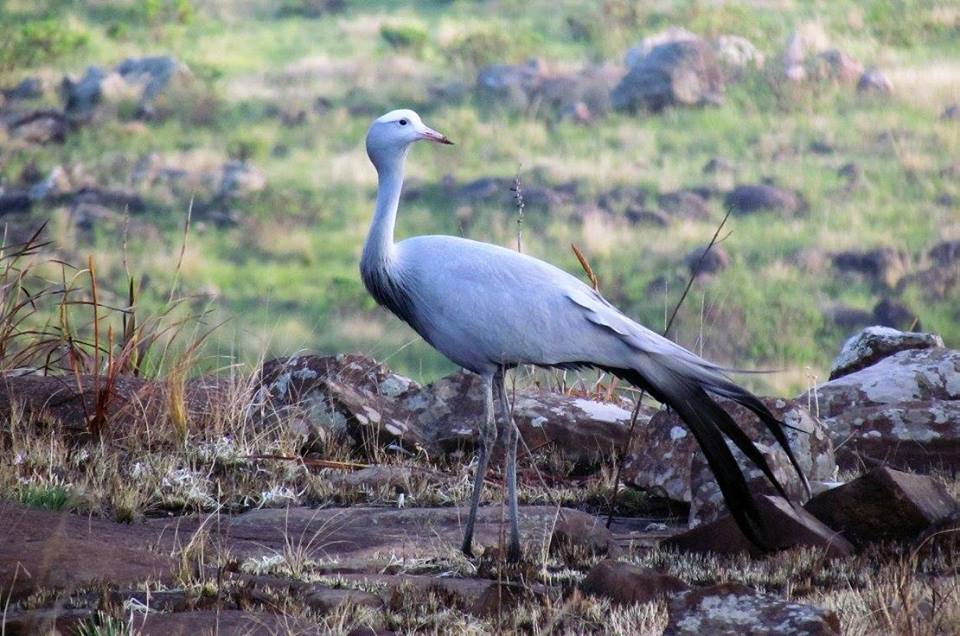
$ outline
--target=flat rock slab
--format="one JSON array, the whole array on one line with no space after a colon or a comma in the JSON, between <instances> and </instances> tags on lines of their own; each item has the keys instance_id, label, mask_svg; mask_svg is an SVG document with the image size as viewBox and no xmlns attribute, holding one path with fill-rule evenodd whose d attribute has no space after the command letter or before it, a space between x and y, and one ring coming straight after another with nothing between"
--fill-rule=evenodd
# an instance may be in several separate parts
<instances>
[{"instance_id":1,"label":"flat rock slab","mask_svg":"<svg viewBox=\"0 0 960 636\"><path fill-rule=\"evenodd\" d=\"M911 539L936 525L950 520L960 514L958 502L950 496L942 483L928 476L909 474L883 467L877 468L846 484L824 492L811 499L806 506L807 510L830 527L842 532L845 537L857 545L862 546L874 541Z\"/></svg>"},{"instance_id":2,"label":"flat rock slab","mask_svg":"<svg viewBox=\"0 0 960 636\"><path fill-rule=\"evenodd\" d=\"M278 614L251 612L236 610L201 610L169 614L151 614L147 616L135 618L133 625L135 633L145 636L194 636L222 634L241 634L245 636L273 636L277 634L318 635L325 633L321 626Z\"/></svg>"},{"instance_id":3,"label":"flat rock slab","mask_svg":"<svg viewBox=\"0 0 960 636\"><path fill-rule=\"evenodd\" d=\"M659 572L650 568L642 568L627 562L608 559L599 563L591 569L580 585L580 589L588 595L606 597L619 604L644 603L660 600L690 589L690 586L673 576Z\"/></svg>"},{"instance_id":4,"label":"flat rock slab","mask_svg":"<svg viewBox=\"0 0 960 636\"><path fill-rule=\"evenodd\" d=\"M693 590L671 598L668 604L669 621L663 636L689 636L720 635L741 636L745 634L776 634L780 636L830 636L840 634L840 621L833 612L811 605L792 602L757 592L744 584L728 583Z\"/></svg>"},{"instance_id":5,"label":"flat rock slab","mask_svg":"<svg viewBox=\"0 0 960 636\"><path fill-rule=\"evenodd\" d=\"M121 585L148 580L163 580L171 578L175 561L168 556L170 550L156 549L160 541L156 532L141 524L123 524L61 512L26 508L0 501L0 597L8 593L14 601L39 589L69 590L106 581Z\"/></svg>"},{"instance_id":6,"label":"flat rock slab","mask_svg":"<svg viewBox=\"0 0 960 636\"><path fill-rule=\"evenodd\" d=\"M299 508L254 510L232 517L222 517L220 521L220 542L234 554L243 558L282 553L289 542L301 546L313 559L334 558L360 559L388 555L401 558L417 558L459 549L468 512L467 508L409 508L359 507L319 509ZM525 543L548 544L558 510L550 506L522 506L520 510L522 539ZM497 505L479 508L474 544L486 546L498 545L506 523L506 513ZM190 516L173 519L153 519L146 525L159 533L193 534L205 521L207 516ZM594 517L573 509L561 509L561 514L571 518L584 517L584 528Z\"/></svg>"}]
</instances>

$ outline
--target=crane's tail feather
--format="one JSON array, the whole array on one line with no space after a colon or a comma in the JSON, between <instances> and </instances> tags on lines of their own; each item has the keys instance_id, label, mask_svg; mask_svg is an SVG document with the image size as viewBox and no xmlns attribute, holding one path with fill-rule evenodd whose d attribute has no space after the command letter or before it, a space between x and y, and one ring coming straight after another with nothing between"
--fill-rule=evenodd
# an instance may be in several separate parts
<instances>
[{"instance_id":1,"label":"crane's tail feather","mask_svg":"<svg viewBox=\"0 0 960 636\"><path fill-rule=\"evenodd\" d=\"M760 469L777 491L786 499L790 498L760 451L729 415L709 394L712 393L733 399L757 415L785 451L805 486L807 481L791 449L781 424L760 400L710 368L700 368L688 362L647 354L631 369L606 369L627 381L646 390L659 401L673 408L690 429L702 450L715 477L733 518L749 540L762 548L768 548L770 543L765 532L763 521L742 471L724 438L728 438L750 461Z\"/></svg>"}]
</instances>

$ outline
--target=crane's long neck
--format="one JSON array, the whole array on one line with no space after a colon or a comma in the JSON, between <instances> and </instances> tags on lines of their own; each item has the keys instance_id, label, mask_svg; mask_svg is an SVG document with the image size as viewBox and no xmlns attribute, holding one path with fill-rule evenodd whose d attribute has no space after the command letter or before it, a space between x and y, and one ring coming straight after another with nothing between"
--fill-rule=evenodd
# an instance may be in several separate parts
<instances>
[{"instance_id":1,"label":"crane's long neck","mask_svg":"<svg viewBox=\"0 0 960 636\"><path fill-rule=\"evenodd\" d=\"M378 187L375 213L365 242L361 264L363 270L379 269L389 264L393 257L394 249L394 230L399 201L403 183L404 167L404 157L399 157L395 160L378 167Z\"/></svg>"}]
</instances>

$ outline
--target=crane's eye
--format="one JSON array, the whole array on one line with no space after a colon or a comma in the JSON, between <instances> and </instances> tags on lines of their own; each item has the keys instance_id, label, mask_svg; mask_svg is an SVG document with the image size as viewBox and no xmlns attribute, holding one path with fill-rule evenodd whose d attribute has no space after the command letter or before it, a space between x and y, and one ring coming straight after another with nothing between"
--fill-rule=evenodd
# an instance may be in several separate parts
<instances>
[{"instance_id":1,"label":"crane's eye","mask_svg":"<svg viewBox=\"0 0 960 636\"><path fill-rule=\"evenodd\" d=\"M408 124L408 120L406 119L400 119L397 123L401 126L405 126Z\"/></svg>"}]
</instances>

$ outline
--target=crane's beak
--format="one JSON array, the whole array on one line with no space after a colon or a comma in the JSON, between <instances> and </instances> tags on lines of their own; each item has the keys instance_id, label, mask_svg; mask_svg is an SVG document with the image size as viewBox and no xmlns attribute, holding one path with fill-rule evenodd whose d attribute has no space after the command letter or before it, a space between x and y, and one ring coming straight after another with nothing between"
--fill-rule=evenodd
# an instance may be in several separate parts
<instances>
[{"instance_id":1,"label":"crane's beak","mask_svg":"<svg viewBox=\"0 0 960 636\"><path fill-rule=\"evenodd\" d=\"M444 135L428 127L424 126L424 130L420 132L422 139L442 144L453 145L453 142Z\"/></svg>"}]
</instances>

